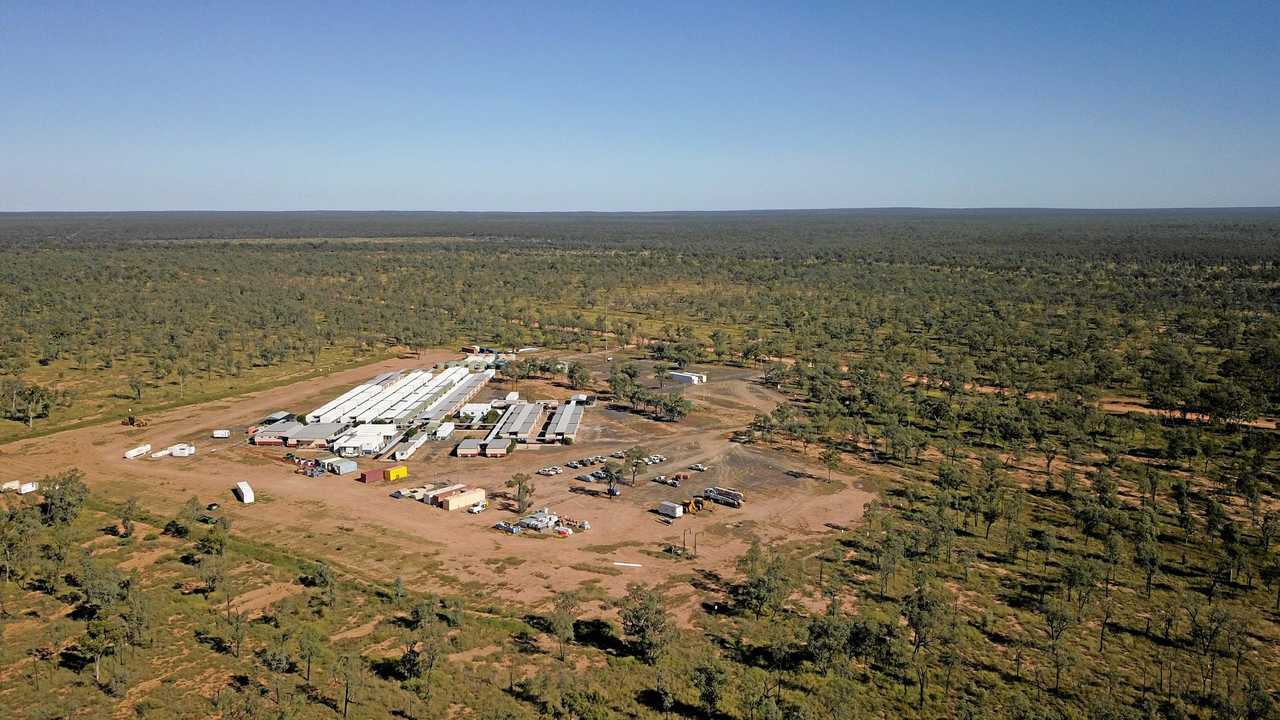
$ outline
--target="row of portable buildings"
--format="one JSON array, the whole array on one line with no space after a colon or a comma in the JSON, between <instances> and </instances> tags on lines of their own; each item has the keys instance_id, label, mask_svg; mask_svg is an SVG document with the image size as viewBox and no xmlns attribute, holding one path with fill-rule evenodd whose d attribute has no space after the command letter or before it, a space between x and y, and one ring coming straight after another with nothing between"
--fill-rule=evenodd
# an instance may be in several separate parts
<instances>
[{"instance_id":1,"label":"row of portable buildings","mask_svg":"<svg viewBox=\"0 0 1280 720\"><path fill-rule=\"evenodd\" d=\"M455 454L459 457L504 457L519 444L533 442L570 444L576 441L586 406L592 401L587 395L575 395L569 401L562 403L520 401L512 396L508 398L504 412L484 439L464 439L455 447Z\"/></svg>"},{"instance_id":2,"label":"row of portable buildings","mask_svg":"<svg viewBox=\"0 0 1280 720\"><path fill-rule=\"evenodd\" d=\"M414 499L429 505L435 506L450 511L477 506L482 506L486 501L486 491L482 488L470 488L464 484L437 485L429 484L417 487L401 489L392 493L393 497Z\"/></svg>"},{"instance_id":3,"label":"row of portable buildings","mask_svg":"<svg viewBox=\"0 0 1280 720\"><path fill-rule=\"evenodd\" d=\"M454 411L494 376L494 370L483 370L474 374L466 366L446 368L438 372L419 369L406 372L384 373L352 389L309 413L305 418L311 424L343 423L354 425L370 423L389 424L405 428L429 419L434 410L442 417Z\"/></svg>"}]
</instances>

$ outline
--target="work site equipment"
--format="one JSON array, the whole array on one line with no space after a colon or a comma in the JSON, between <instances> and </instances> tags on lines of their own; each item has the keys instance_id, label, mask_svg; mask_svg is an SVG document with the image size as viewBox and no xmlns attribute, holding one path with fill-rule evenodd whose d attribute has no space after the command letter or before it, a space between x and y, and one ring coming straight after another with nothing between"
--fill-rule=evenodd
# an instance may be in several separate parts
<instances>
[{"instance_id":1,"label":"work site equipment","mask_svg":"<svg viewBox=\"0 0 1280 720\"><path fill-rule=\"evenodd\" d=\"M121 424L126 426L138 428L144 428L149 426L149 421L141 416L130 415L121 421Z\"/></svg>"}]
</instances>

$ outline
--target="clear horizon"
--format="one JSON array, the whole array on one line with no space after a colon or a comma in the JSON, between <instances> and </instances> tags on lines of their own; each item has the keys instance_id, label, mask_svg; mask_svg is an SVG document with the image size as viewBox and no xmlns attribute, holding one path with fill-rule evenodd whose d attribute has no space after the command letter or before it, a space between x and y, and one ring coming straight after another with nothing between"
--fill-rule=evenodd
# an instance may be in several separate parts
<instances>
[{"instance_id":1,"label":"clear horizon","mask_svg":"<svg viewBox=\"0 0 1280 720\"><path fill-rule=\"evenodd\" d=\"M1270 208L1280 204L1280 99L1268 89L1280 75L1280 4L1255 2L1071 5L1052 9L999 2L968 6L921 2L889 9L838 3L789 8L758 3L630 8L493 4L423 8L415 4L155 6L124 2L102 7L60 3L11 5L0 10L0 91L11 100L0 120L0 212L239 211L640 212L848 209L1185 209Z\"/></svg>"}]
</instances>

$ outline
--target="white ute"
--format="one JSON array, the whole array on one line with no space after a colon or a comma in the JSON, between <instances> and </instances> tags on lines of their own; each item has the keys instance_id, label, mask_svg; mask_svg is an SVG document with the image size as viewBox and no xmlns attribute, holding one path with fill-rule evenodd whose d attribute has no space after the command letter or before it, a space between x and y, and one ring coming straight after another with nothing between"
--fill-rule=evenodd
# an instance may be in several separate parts
<instances>
[{"instance_id":1,"label":"white ute","mask_svg":"<svg viewBox=\"0 0 1280 720\"><path fill-rule=\"evenodd\" d=\"M480 501L468 508L468 512L472 514L478 514L484 511L488 507L487 501Z\"/></svg>"}]
</instances>

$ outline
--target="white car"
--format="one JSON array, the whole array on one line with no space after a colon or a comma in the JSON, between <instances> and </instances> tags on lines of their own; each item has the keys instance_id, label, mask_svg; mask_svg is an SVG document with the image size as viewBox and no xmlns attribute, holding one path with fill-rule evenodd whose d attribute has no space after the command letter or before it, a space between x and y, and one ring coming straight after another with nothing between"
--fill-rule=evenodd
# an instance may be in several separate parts
<instances>
[{"instance_id":1,"label":"white car","mask_svg":"<svg viewBox=\"0 0 1280 720\"><path fill-rule=\"evenodd\" d=\"M708 468L705 464L697 463L690 466L691 470L702 472L706 471Z\"/></svg>"},{"instance_id":2,"label":"white car","mask_svg":"<svg viewBox=\"0 0 1280 720\"><path fill-rule=\"evenodd\" d=\"M486 501L480 501L468 508L468 512L472 514L477 514L481 513L487 509L488 505Z\"/></svg>"}]
</instances>

